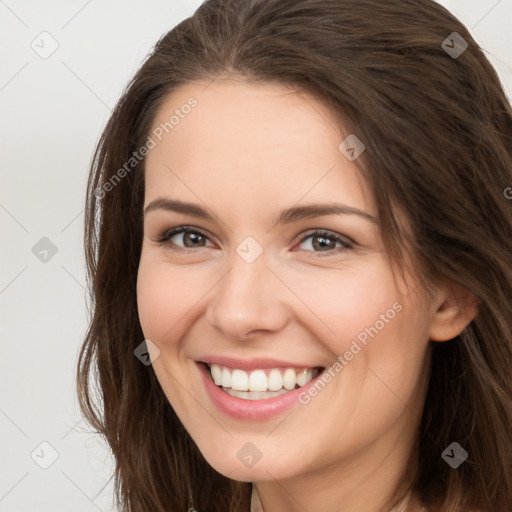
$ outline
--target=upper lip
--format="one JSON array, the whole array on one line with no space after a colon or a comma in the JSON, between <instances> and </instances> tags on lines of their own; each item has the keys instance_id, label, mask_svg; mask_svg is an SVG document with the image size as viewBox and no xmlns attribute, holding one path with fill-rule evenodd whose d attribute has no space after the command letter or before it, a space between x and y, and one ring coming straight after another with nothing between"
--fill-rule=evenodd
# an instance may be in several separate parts
<instances>
[{"instance_id":1,"label":"upper lip","mask_svg":"<svg viewBox=\"0 0 512 512\"><path fill-rule=\"evenodd\" d=\"M250 370L276 368L312 368L323 368L319 365L302 364L300 363L287 361L270 358L263 358L241 359L225 356L206 356L197 361L209 364L215 364L233 369Z\"/></svg>"}]
</instances>

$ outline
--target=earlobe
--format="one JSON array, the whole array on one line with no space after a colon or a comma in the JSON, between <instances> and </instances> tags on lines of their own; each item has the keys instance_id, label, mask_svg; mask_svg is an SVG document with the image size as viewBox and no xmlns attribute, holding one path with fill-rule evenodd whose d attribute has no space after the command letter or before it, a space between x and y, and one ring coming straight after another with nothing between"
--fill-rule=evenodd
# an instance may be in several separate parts
<instances>
[{"instance_id":1,"label":"earlobe","mask_svg":"<svg viewBox=\"0 0 512 512\"><path fill-rule=\"evenodd\" d=\"M445 292L441 298L441 302L434 314L432 319L430 331L430 339L433 341L448 341L459 335L470 323L477 315L480 301L476 296L467 290L457 285L452 284Z\"/></svg>"}]
</instances>

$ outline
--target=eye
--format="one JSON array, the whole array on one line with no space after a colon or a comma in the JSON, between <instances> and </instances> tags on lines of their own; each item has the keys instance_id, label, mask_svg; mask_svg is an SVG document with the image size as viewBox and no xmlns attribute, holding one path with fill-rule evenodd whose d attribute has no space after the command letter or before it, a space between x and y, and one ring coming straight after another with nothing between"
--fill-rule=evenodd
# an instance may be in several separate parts
<instances>
[{"instance_id":1,"label":"eye","mask_svg":"<svg viewBox=\"0 0 512 512\"><path fill-rule=\"evenodd\" d=\"M169 245L172 249L176 248L177 250L182 249L188 249L201 248L206 246L205 243L209 240L205 234L189 226L178 226L178 227L167 230L160 234L159 238L157 240L160 244ZM175 237L175 241L171 240ZM177 243L179 239L181 243Z\"/></svg>"},{"instance_id":2,"label":"eye","mask_svg":"<svg viewBox=\"0 0 512 512\"><path fill-rule=\"evenodd\" d=\"M317 230L304 235L299 240L299 246L304 244L303 251L316 253L321 256L327 256L349 250L353 248L354 242L349 238L330 231L322 230ZM190 226L179 226L174 228L163 231L156 241L172 250L184 250L215 246L204 233L197 229Z\"/></svg>"},{"instance_id":3,"label":"eye","mask_svg":"<svg viewBox=\"0 0 512 512\"><path fill-rule=\"evenodd\" d=\"M326 256L352 249L353 247L353 241L348 238L329 231L322 230L320 231L315 231L305 235L300 238L300 245L304 244L308 248L304 250L310 252L325 253L320 256L326 255Z\"/></svg>"}]
</instances>

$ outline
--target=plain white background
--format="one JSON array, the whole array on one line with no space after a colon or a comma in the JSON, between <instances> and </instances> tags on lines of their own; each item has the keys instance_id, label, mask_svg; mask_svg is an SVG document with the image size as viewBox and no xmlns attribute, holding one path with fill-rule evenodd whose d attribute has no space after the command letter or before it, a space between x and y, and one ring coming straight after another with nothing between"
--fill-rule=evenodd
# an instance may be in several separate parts
<instances>
[{"instance_id":1,"label":"plain white background","mask_svg":"<svg viewBox=\"0 0 512 512\"><path fill-rule=\"evenodd\" d=\"M113 511L112 482L107 484L113 468L109 450L81 419L75 395L75 371L78 349L84 336L88 320L85 268L82 243L85 190L91 156L102 129L124 87L158 38L195 10L202 3L198 0L157 0L125 2L118 0L52 0L47 2L0 0L0 46L2 53L0 70L1 154L0 222L2 237L0 274L1 384L0 422L1 444L0 512ZM512 96L512 0L444 0L439 2L453 12L471 31L499 73L510 100Z\"/></svg>"}]
</instances>

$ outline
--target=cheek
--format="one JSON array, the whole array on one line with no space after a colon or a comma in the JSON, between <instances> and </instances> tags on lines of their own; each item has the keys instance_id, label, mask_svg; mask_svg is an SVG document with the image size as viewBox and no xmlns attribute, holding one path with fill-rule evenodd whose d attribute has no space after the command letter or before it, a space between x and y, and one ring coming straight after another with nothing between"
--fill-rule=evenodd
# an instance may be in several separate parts
<instances>
[{"instance_id":1,"label":"cheek","mask_svg":"<svg viewBox=\"0 0 512 512\"><path fill-rule=\"evenodd\" d=\"M162 348L175 340L179 339L177 335L181 327L180 323L187 315L192 314L193 307L205 292L198 287L199 281L188 273L179 268L173 272L171 266L147 259L142 255L137 280L137 300L140 324L146 338L153 339Z\"/></svg>"},{"instance_id":2,"label":"cheek","mask_svg":"<svg viewBox=\"0 0 512 512\"><path fill-rule=\"evenodd\" d=\"M305 298L304 302L315 315L309 315L315 324L314 330L325 345L335 354L340 355L350 349L354 340L362 347L375 337L391 330L391 326L401 314L403 307L399 300L399 295L390 270L383 265L367 265L350 270L340 269L334 273L330 273L326 278L319 279L294 277L297 284L297 296ZM313 323L309 326L313 331Z\"/></svg>"}]
</instances>

